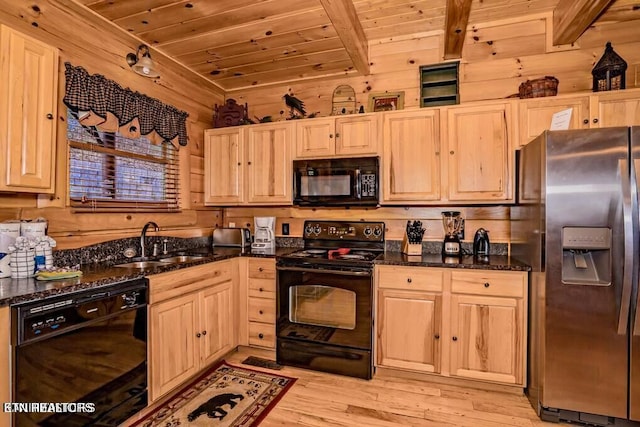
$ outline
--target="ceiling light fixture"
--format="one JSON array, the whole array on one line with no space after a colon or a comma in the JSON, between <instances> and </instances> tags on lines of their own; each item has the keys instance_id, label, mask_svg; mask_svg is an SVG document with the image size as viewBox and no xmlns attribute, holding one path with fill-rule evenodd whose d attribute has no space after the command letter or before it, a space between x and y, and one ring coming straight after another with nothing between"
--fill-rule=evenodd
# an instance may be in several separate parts
<instances>
[{"instance_id":1,"label":"ceiling light fixture","mask_svg":"<svg viewBox=\"0 0 640 427\"><path fill-rule=\"evenodd\" d=\"M129 53L126 57L126 61L133 71L145 77L154 78L160 77L160 75L156 68L156 64L152 61L148 45L142 44L138 48L136 53Z\"/></svg>"}]
</instances>

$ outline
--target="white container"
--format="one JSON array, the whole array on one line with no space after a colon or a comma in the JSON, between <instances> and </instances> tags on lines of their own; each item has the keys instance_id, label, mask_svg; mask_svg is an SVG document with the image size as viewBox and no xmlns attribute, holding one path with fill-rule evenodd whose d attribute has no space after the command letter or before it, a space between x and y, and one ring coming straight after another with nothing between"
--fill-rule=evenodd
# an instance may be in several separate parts
<instances>
[{"instance_id":1,"label":"white container","mask_svg":"<svg viewBox=\"0 0 640 427\"><path fill-rule=\"evenodd\" d=\"M21 278L32 277L35 273L35 251L32 249L22 249L12 253L10 256L11 278Z\"/></svg>"},{"instance_id":2,"label":"white container","mask_svg":"<svg viewBox=\"0 0 640 427\"><path fill-rule=\"evenodd\" d=\"M42 237L46 235L47 229L47 221L41 221L37 220L28 222L24 221L21 224L21 228L20 232L21 236L25 237L32 238Z\"/></svg>"},{"instance_id":3,"label":"white container","mask_svg":"<svg viewBox=\"0 0 640 427\"><path fill-rule=\"evenodd\" d=\"M20 236L21 228L21 223L18 221L7 221L3 222L0 222L0 253L8 253L8 246L13 244L15 242L16 238Z\"/></svg>"}]
</instances>

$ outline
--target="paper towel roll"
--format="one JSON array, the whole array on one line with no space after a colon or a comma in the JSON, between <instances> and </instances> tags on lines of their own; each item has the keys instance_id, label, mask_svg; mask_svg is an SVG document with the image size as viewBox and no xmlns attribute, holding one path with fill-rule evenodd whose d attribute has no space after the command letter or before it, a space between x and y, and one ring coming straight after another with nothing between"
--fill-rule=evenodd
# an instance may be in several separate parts
<instances>
[{"instance_id":1,"label":"paper towel roll","mask_svg":"<svg viewBox=\"0 0 640 427\"><path fill-rule=\"evenodd\" d=\"M20 236L21 228L21 223L18 221L7 221L3 222L0 222L0 253L8 253L8 246L13 244L15 242L16 238Z\"/></svg>"}]
</instances>

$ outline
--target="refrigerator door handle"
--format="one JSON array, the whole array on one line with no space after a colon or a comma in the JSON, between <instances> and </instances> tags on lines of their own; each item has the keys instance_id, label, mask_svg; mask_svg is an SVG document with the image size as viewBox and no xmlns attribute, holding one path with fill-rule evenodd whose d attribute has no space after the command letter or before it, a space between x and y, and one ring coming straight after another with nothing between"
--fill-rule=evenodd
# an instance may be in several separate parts
<instances>
[{"instance_id":1,"label":"refrigerator door handle","mask_svg":"<svg viewBox=\"0 0 640 427\"><path fill-rule=\"evenodd\" d=\"M633 230L632 217L631 194L631 184L628 163L626 159L620 159L618 167L620 175L621 183L623 211L624 248L623 283L617 332L621 335L626 335L628 326L630 306L631 302L633 268Z\"/></svg>"},{"instance_id":2,"label":"refrigerator door handle","mask_svg":"<svg viewBox=\"0 0 640 427\"><path fill-rule=\"evenodd\" d=\"M632 332L633 336L640 336L640 316L638 315L640 300L640 292L638 291L636 285L636 298L635 313L633 323L633 327ZM640 178L638 174L640 170L640 159L634 159L633 162L632 173L635 178L636 190ZM637 199L632 202L638 203ZM636 193L634 196L635 197L639 196ZM633 220L638 221L638 217ZM640 225L636 223L635 225L638 226Z\"/></svg>"}]
</instances>

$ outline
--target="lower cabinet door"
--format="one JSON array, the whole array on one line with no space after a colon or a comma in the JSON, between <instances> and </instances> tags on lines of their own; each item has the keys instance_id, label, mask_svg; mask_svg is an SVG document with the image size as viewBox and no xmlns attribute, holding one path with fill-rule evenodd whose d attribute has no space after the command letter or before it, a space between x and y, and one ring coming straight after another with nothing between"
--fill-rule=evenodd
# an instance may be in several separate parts
<instances>
[{"instance_id":1,"label":"lower cabinet door","mask_svg":"<svg viewBox=\"0 0 640 427\"><path fill-rule=\"evenodd\" d=\"M151 305L149 311L149 333L150 337L149 350L150 376L150 402L176 387L189 377L197 373L200 367L198 351L195 340L198 322L198 293L193 293L156 304Z\"/></svg>"},{"instance_id":2,"label":"lower cabinet door","mask_svg":"<svg viewBox=\"0 0 640 427\"><path fill-rule=\"evenodd\" d=\"M201 315L200 330L196 331L196 336L199 341L201 362L203 367L211 363L229 351L235 346L234 335L234 326L232 308L232 282L228 281L206 290L200 292Z\"/></svg>"},{"instance_id":3,"label":"lower cabinet door","mask_svg":"<svg viewBox=\"0 0 640 427\"><path fill-rule=\"evenodd\" d=\"M522 304L522 299L453 294L451 298L451 367L451 375L508 384L523 384L523 360L524 314Z\"/></svg>"},{"instance_id":4,"label":"lower cabinet door","mask_svg":"<svg viewBox=\"0 0 640 427\"><path fill-rule=\"evenodd\" d=\"M440 326L442 298L440 294L420 293L406 291L386 290L379 291L377 330L378 338L377 359L379 365L384 366L438 373L440 372L440 355L441 347L440 343L441 325Z\"/></svg>"}]
</instances>

